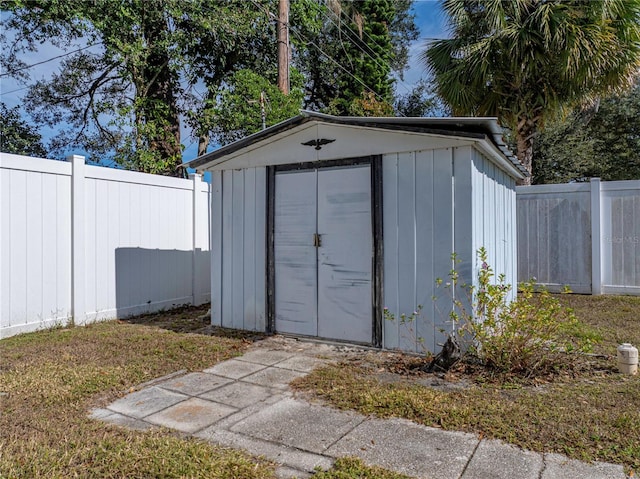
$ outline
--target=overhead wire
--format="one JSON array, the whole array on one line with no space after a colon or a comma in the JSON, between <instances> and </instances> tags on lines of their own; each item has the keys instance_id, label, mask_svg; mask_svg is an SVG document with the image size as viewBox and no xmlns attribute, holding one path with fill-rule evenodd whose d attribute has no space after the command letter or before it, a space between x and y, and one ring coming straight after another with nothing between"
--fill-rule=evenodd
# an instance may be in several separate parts
<instances>
[{"instance_id":1,"label":"overhead wire","mask_svg":"<svg viewBox=\"0 0 640 479\"><path fill-rule=\"evenodd\" d=\"M272 18L279 23L285 23L286 25L298 38L302 42L313 46L325 57L332 62L339 68L370 92L374 94L380 101L385 101L384 97L377 92L377 91L355 75L322 49L317 43L309 39L288 22L283 22L274 14L264 7L263 7L254 0L250 1L259 9L264 9L268 16Z\"/></svg>"},{"instance_id":2,"label":"overhead wire","mask_svg":"<svg viewBox=\"0 0 640 479\"><path fill-rule=\"evenodd\" d=\"M0 96L2 95L6 95L18 92L19 91L25 90L31 87L29 86L25 86L20 88L19 88L5 92L0 89Z\"/></svg>"},{"instance_id":3,"label":"overhead wire","mask_svg":"<svg viewBox=\"0 0 640 479\"><path fill-rule=\"evenodd\" d=\"M341 32L342 32L340 24L344 26L352 36L345 35L351 42L352 44L366 55L380 67L386 68L390 71L393 71L392 66L370 47L366 42L358 43L355 39L360 37L347 23L343 22L341 18L331 9L327 7L324 13L325 17ZM411 88L402 79L398 78L398 83L402 85L407 92L411 93ZM363 29L363 35L367 37L373 44L375 42L372 37ZM328 15L333 14L339 23L337 23ZM362 45L366 46L369 52L364 49Z\"/></svg>"},{"instance_id":4,"label":"overhead wire","mask_svg":"<svg viewBox=\"0 0 640 479\"><path fill-rule=\"evenodd\" d=\"M94 43L84 47L52 57L48 59L28 65L16 69L10 70L4 73L0 73L0 78L9 76L18 72L26 70L42 64L47 63L52 61L87 49L95 46L100 43Z\"/></svg>"}]
</instances>

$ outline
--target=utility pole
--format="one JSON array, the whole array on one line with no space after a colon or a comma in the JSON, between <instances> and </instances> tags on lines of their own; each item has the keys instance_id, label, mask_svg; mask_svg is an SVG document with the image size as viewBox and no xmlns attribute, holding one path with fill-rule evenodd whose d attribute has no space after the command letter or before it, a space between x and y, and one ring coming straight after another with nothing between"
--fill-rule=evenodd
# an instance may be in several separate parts
<instances>
[{"instance_id":1,"label":"utility pole","mask_svg":"<svg viewBox=\"0 0 640 479\"><path fill-rule=\"evenodd\" d=\"M289 0L279 0L279 8L277 24L278 63L277 85L280 91L285 95L289 95L289 61Z\"/></svg>"}]
</instances>

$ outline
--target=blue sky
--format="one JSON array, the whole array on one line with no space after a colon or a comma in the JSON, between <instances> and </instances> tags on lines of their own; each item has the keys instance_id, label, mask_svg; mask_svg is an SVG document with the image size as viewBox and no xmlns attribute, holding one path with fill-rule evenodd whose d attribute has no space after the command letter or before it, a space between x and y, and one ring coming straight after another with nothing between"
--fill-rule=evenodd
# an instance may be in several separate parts
<instances>
[{"instance_id":1,"label":"blue sky","mask_svg":"<svg viewBox=\"0 0 640 479\"><path fill-rule=\"evenodd\" d=\"M400 93L404 93L425 75L424 67L419 63L419 55L427 39L442 38L446 36L445 20L439 3L435 0L414 0L413 9L416 15L416 24L420 31L420 38L411 46L410 61L410 67L405 74L404 81L397 86ZM9 107L20 106L23 96L26 92L25 86L11 78L1 77L0 82L0 99ZM58 56L64 52L51 45L45 45L37 52L29 53L24 56L23 60L29 65ZM58 62L52 61L30 68L31 79L29 84L41 79L47 79L58 69ZM197 155L197 142L192 142L187 131L183 131L183 143L186 147L183 157L185 161L192 159ZM45 141L55 134L55 129L43 128L40 131ZM66 154L82 154L82 152L69 150Z\"/></svg>"}]
</instances>

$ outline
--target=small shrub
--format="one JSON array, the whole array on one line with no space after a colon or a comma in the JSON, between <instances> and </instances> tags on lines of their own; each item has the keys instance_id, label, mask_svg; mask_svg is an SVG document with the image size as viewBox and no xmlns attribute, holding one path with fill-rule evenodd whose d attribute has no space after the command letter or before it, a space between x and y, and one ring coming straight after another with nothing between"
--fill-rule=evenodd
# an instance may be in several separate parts
<instances>
[{"instance_id":1,"label":"small shrub","mask_svg":"<svg viewBox=\"0 0 640 479\"><path fill-rule=\"evenodd\" d=\"M454 309L450 316L458 323L458 333L469 343L468 354L474 355L484 366L503 372L530 376L560 368L570 363L570 353L585 352L591 348L591 338L587 335L577 336L573 334L578 328L579 322L571 309L563 307L557 299L544 290L535 293L533 280L520 284L517 297L510 302L511 285L506 284L504 275L496 276L487 261L486 248L480 248L476 254L481 265L475 286L460 285L458 273L454 270L450 274L450 288L466 291L465 300L472 306L467 309L464 302L453 294Z\"/></svg>"},{"instance_id":2,"label":"small shrub","mask_svg":"<svg viewBox=\"0 0 640 479\"><path fill-rule=\"evenodd\" d=\"M533 280L520 284L516 298L511 300L512 286L506 283L505 275L496 275L487 261L488 257L485 247L477 251L477 258L481 266L478 272L476 285L463 284L456 268L450 270L448 282L437 279L437 284L449 291L453 307L449 315L456 325L456 331L465 349L463 359L476 361L497 372L515 374L529 377L553 371L571 365L572 353L589 351L596 337L583 331L579 322L571 309L563 307L558 300L545 290L535 292ZM409 326L422 314L422 306L418 306L413 313L398 315L399 322ZM385 307L384 316L386 320L395 321L396 316Z\"/></svg>"}]
</instances>

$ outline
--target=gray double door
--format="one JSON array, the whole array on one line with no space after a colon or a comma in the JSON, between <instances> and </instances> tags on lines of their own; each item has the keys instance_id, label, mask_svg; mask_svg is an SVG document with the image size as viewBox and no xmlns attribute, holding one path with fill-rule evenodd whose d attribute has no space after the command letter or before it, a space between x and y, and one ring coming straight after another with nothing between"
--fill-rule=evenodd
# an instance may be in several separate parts
<instances>
[{"instance_id":1,"label":"gray double door","mask_svg":"<svg viewBox=\"0 0 640 479\"><path fill-rule=\"evenodd\" d=\"M371 203L371 166L367 164L353 166L276 172L275 179L274 243L275 279L275 328L277 332L364 343L372 343L372 226Z\"/></svg>"}]
</instances>

